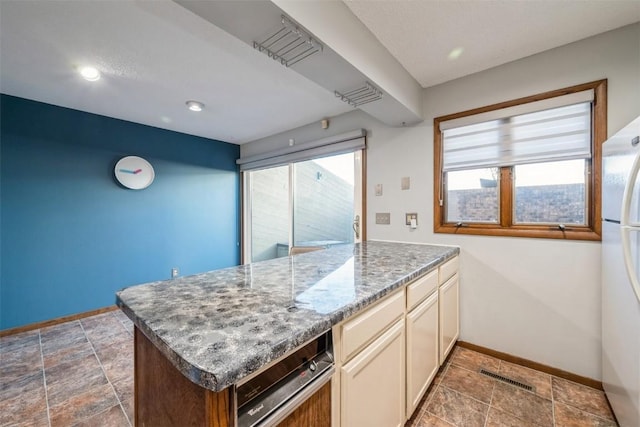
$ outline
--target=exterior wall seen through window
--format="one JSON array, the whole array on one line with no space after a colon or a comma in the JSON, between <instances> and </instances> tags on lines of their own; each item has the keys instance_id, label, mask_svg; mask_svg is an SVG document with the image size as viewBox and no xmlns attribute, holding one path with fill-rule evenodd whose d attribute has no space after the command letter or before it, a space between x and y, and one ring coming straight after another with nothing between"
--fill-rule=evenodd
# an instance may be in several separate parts
<instances>
[{"instance_id":1,"label":"exterior wall seen through window","mask_svg":"<svg viewBox=\"0 0 640 427\"><path fill-rule=\"evenodd\" d=\"M600 184L601 146L606 138L606 79L434 119L434 232L448 233L588 240L600 240Z\"/></svg>"}]
</instances>

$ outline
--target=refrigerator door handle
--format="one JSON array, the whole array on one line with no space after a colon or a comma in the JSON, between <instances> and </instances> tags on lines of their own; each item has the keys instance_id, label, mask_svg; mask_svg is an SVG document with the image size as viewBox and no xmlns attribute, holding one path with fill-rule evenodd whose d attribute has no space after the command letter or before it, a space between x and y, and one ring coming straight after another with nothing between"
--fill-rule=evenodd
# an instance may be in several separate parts
<instances>
[{"instance_id":1,"label":"refrigerator door handle","mask_svg":"<svg viewBox=\"0 0 640 427\"><path fill-rule=\"evenodd\" d=\"M635 271L633 259L631 251L630 233L634 231L640 231L640 227L630 223L630 218L631 202L633 198L633 194L636 181L640 168L640 154L635 157L624 191L621 209L621 216L620 227L623 256L626 270L633 290L639 303L640 301L640 283L637 275Z\"/></svg>"},{"instance_id":2,"label":"refrigerator door handle","mask_svg":"<svg viewBox=\"0 0 640 427\"><path fill-rule=\"evenodd\" d=\"M633 258L631 253L630 238L630 232L640 232L640 229L634 229L633 227L621 226L621 239L624 262L631 286L639 303L640 303L640 283L634 269Z\"/></svg>"}]
</instances>

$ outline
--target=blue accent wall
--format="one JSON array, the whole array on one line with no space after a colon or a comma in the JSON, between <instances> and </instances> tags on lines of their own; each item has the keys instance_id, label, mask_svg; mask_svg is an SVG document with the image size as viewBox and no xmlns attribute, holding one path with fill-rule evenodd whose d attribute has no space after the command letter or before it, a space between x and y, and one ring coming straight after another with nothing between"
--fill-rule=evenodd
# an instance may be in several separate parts
<instances>
[{"instance_id":1,"label":"blue accent wall","mask_svg":"<svg viewBox=\"0 0 640 427\"><path fill-rule=\"evenodd\" d=\"M152 281L169 279L172 267L178 267L182 276L239 264L239 175L235 162L239 155L239 146L13 97L2 94L0 108L0 251L0 330L95 309L115 304L115 291L127 286ZM144 190L128 190L118 185L113 174L114 163L127 154L145 157L154 167L156 176L152 185Z\"/></svg>"}]
</instances>

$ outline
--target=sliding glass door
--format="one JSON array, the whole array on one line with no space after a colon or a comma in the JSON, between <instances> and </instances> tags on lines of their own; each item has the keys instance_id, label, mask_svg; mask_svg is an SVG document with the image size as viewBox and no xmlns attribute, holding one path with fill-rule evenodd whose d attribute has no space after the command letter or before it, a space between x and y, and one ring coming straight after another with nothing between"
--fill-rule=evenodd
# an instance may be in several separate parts
<instances>
[{"instance_id":1,"label":"sliding glass door","mask_svg":"<svg viewBox=\"0 0 640 427\"><path fill-rule=\"evenodd\" d=\"M245 216L251 226L250 241L248 245L251 249L251 257L249 261L254 262L287 255L289 250L290 220L289 193L290 195L289 174L290 167L286 165L277 167L249 172L245 172L245 176L250 184L249 210Z\"/></svg>"},{"instance_id":2,"label":"sliding glass door","mask_svg":"<svg viewBox=\"0 0 640 427\"><path fill-rule=\"evenodd\" d=\"M364 232L362 220L362 150L259 170L244 172L245 185L244 238L243 258L245 263L259 261L288 255L292 246L327 247L333 245L360 241Z\"/></svg>"}]
</instances>

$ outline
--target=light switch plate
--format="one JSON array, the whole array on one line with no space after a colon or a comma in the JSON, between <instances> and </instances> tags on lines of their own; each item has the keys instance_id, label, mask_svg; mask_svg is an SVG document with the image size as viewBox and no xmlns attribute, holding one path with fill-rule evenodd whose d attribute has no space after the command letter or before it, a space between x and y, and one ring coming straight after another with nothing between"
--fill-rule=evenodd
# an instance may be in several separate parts
<instances>
[{"instance_id":1,"label":"light switch plate","mask_svg":"<svg viewBox=\"0 0 640 427\"><path fill-rule=\"evenodd\" d=\"M390 225L390 213L376 213L376 224Z\"/></svg>"},{"instance_id":2,"label":"light switch plate","mask_svg":"<svg viewBox=\"0 0 640 427\"><path fill-rule=\"evenodd\" d=\"M401 189L404 190L409 190L410 188L410 177L404 177L402 178L401 179Z\"/></svg>"},{"instance_id":3,"label":"light switch plate","mask_svg":"<svg viewBox=\"0 0 640 427\"><path fill-rule=\"evenodd\" d=\"M382 196L383 194L383 185L381 184L377 184L375 187L375 195L378 196Z\"/></svg>"}]
</instances>

